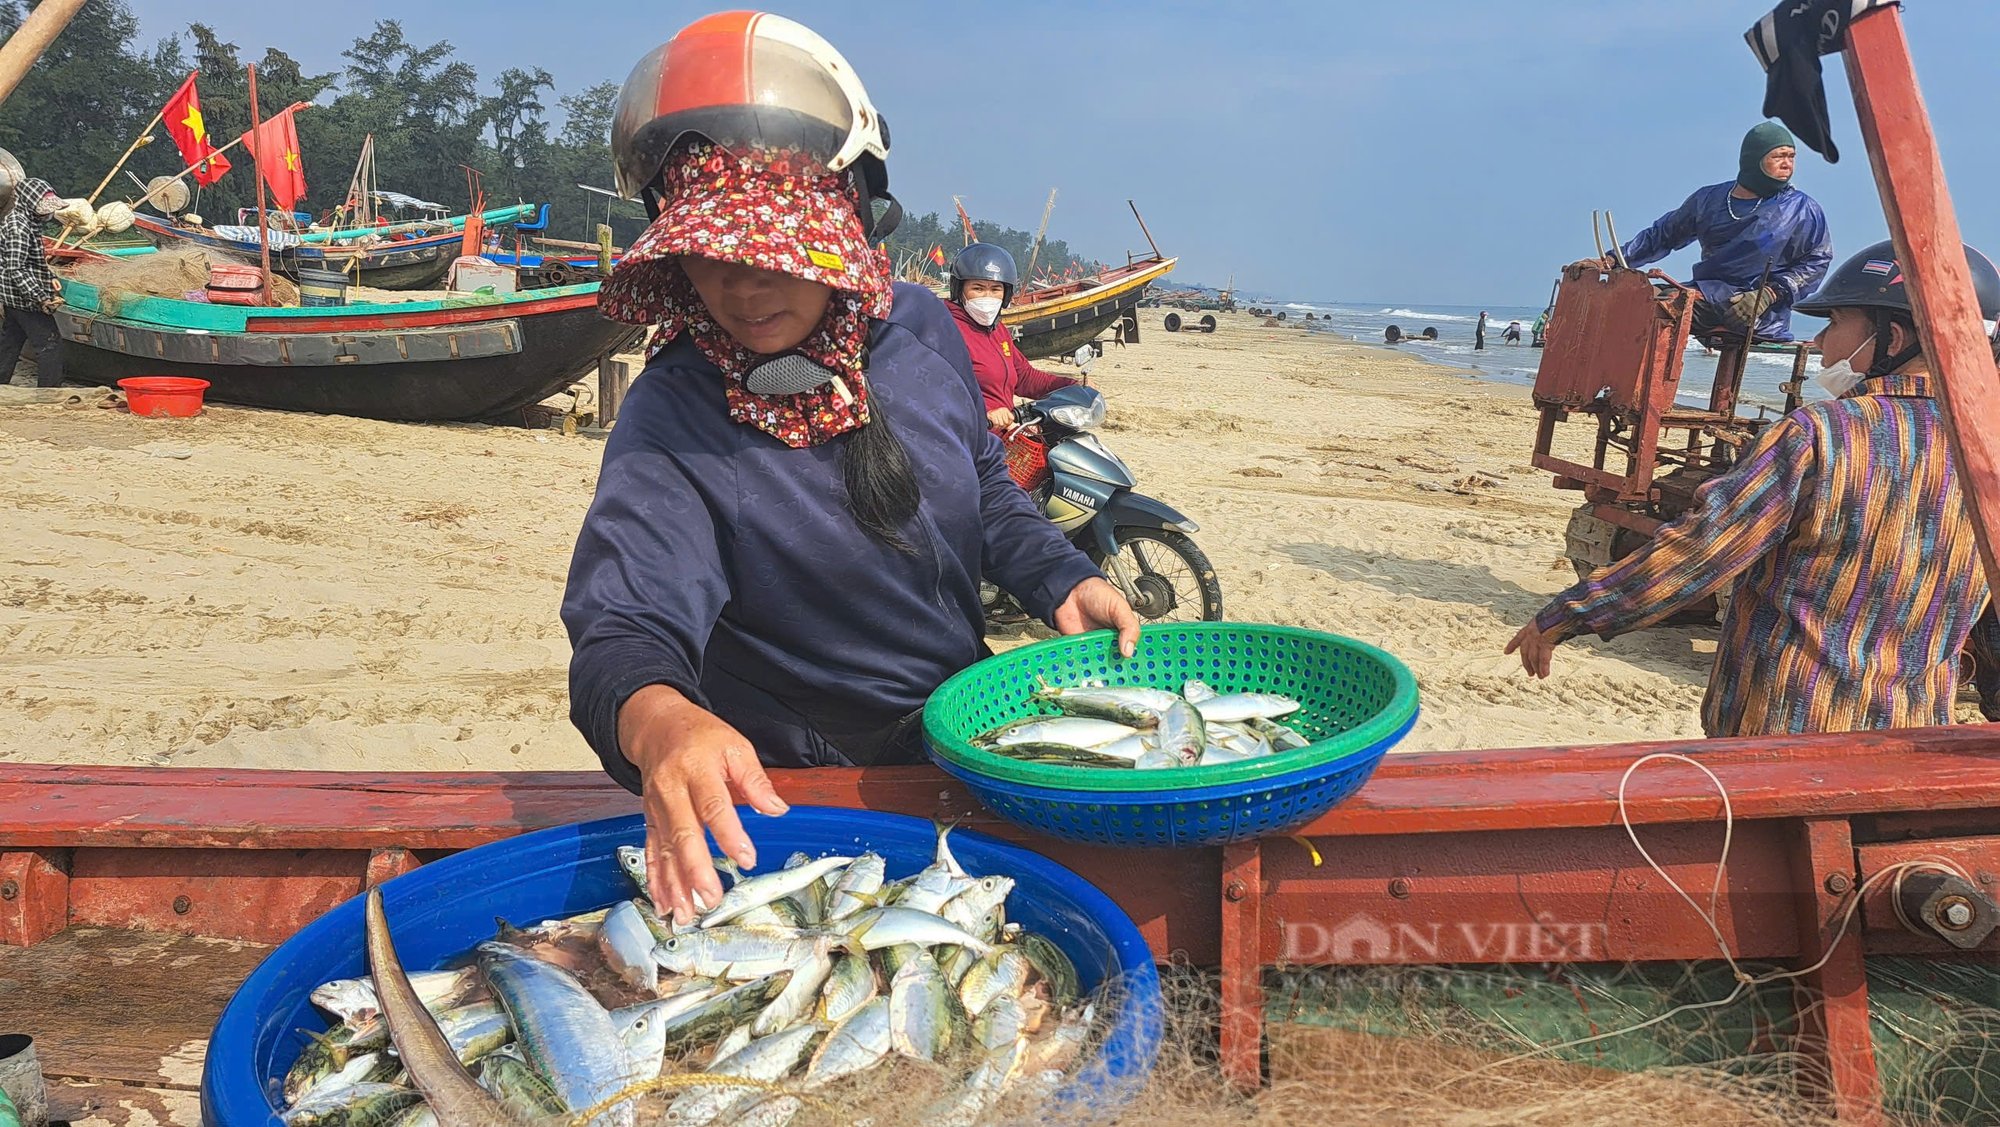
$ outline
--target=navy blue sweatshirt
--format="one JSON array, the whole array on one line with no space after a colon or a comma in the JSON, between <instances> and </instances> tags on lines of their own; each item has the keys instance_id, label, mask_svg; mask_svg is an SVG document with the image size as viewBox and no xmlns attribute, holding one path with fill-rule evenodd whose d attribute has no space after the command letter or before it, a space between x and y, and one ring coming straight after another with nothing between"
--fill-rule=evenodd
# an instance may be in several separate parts
<instances>
[{"instance_id":1,"label":"navy blue sweatshirt","mask_svg":"<svg viewBox=\"0 0 2000 1127\"><path fill-rule=\"evenodd\" d=\"M987 655L978 587L982 572L1046 622L1078 582L1102 574L1042 516L1007 473L1001 443L988 429L965 344L941 301L922 287L898 283L891 315L873 326L867 376L873 409L888 420L908 453L922 489L919 513L902 531L914 555L871 538L846 509L841 457L848 436L800 450L728 417L721 375L685 337L663 349L634 383L607 444L597 490L575 550L561 613L573 646L570 673L572 718L615 779L636 793L639 776L617 746L617 711L634 692L653 683L671 686L742 731L768 766L842 765L873 755L840 750L869 747L921 706L941 681Z\"/></svg>"}]
</instances>

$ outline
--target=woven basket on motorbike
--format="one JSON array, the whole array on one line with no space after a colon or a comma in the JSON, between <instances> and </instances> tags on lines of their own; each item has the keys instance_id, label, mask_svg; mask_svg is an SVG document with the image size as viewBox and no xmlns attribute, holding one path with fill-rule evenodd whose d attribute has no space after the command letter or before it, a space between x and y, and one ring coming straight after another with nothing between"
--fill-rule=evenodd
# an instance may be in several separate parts
<instances>
[{"instance_id":1,"label":"woven basket on motorbike","mask_svg":"<svg viewBox=\"0 0 2000 1127\"><path fill-rule=\"evenodd\" d=\"M1246 623L1206 622L1146 625L1134 657L1120 660L1110 631L1054 639L991 657L957 674L931 695L923 717L931 757L1000 816L1056 837L1114 845L1192 846L1237 841L1288 831L1309 822L1361 787L1385 753L1411 729L1418 713L1417 684L1407 667L1384 651L1352 639L1310 630ZM1284 721L1313 742L1304 748L1233 763L1153 770L1128 770L1025 762L973 746L971 738L1017 719L1055 711L1030 699L1037 686L1145 686L1178 692L1187 680L1200 679L1220 693L1269 692L1291 697L1302 706Z\"/></svg>"}]
</instances>

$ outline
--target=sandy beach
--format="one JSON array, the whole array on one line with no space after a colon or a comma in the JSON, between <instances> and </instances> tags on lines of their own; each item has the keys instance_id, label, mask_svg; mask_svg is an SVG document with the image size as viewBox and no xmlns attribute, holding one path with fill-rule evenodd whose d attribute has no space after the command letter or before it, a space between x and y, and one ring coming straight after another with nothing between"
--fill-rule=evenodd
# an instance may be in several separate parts
<instances>
[{"instance_id":1,"label":"sandy beach","mask_svg":"<svg viewBox=\"0 0 2000 1127\"><path fill-rule=\"evenodd\" d=\"M366 770L589 769L596 761L566 718L567 643L556 614L574 535L593 491L602 436L467 425L404 425L213 406L197 420L142 419L96 406L103 394L83 392L80 403L0 406L0 536L7 543L1 585L0 761ZM1575 500L1525 465L1534 421L1526 390L1478 381L1402 355L1233 314L1212 335L1163 333L1158 310L1144 310L1142 344L1109 350L1092 374L1112 405L1104 438L1139 474L1141 488L1190 514L1223 582L1228 617L1309 626L1358 637L1400 655L1421 680L1423 717L1402 750L1437 750L1694 736L1714 629L1669 627L1606 644L1588 638L1562 648L1552 680L1534 683L1500 649L1520 623L1572 578L1561 552L1563 524Z\"/></svg>"}]
</instances>

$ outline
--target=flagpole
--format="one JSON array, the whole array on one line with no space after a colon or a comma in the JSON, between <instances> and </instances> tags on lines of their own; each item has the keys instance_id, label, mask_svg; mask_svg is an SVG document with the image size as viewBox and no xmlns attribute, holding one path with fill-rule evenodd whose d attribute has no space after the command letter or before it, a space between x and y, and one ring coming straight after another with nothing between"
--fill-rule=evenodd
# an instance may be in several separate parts
<instances>
[{"instance_id":1,"label":"flagpole","mask_svg":"<svg viewBox=\"0 0 2000 1127\"><path fill-rule=\"evenodd\" d=\"M252 148L254 178L256 183L258 227L262 288L262 305L271 306L272 290L269 241L269 231L267 225L265 181L261 168L261 155ZM256 70L254 63L248 66L248 91L252 123L248 136L253 136L260 130L261 120L259 112Z\"/></svg>"},{"instance_id":2,"label":"flagpole","mask_svg":"<svg viewBox=\"0 0 2000 1127\"><path fill-rule=\"evenodd\" d=\"M124 166L136 150L151 141L153 129L162 123L164 112L164 107L155 115L91 193L86 202L93 205L111 181ZM75 227L75 223L67 223L53 245L55 249L60 249Z\"/></svg>"}]
</instances>

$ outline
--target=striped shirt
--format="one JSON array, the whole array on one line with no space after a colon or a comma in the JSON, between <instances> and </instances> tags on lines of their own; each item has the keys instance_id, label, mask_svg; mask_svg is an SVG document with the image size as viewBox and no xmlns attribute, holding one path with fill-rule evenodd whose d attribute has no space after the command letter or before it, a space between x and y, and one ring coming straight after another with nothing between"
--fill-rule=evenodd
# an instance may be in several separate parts
<instances>
[{"instance_id":1,"label":"striped shirt","mask_svg":"<svg viewBox=\"0 0 2000 1127\"><path fill-rule=\"evenodd\" d=\"M1647 547L1562 593L1536 616L1537 626L1565 638L1589 631L1606 639L1642 628L1727 587L1731 596L1701 714L1708 736L1864 730L1952 723L1959 652L1988 595L1974 533L1928 376L1903 374L1867 380L1851 397L1806 405L1771 427L1731 471L1700 486L1689 512L1661 529Z\"/></svg>"}]
</instances>

